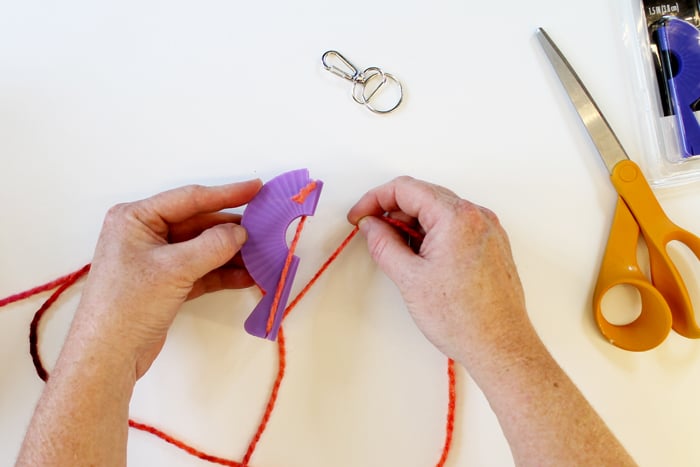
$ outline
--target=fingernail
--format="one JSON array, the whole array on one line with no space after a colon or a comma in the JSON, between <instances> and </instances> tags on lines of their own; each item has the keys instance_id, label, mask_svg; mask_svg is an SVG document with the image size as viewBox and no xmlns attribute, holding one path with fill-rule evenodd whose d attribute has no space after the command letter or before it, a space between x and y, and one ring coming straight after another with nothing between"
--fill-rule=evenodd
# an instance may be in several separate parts
<instances>
[{"instance_id":1,"label":"fingernail","mask_svg":"<svg viewBox=\"0 0 700 467\"><path fill-rule=\"evenodd\" d=\"M248 236L246 229L240 226L241 225L235 225L233 231L233 236L237 243L241 244L240 245L244 244L247 240Z\"/></svg>"},{"instance_id":2,"label":"fingernail","mask_svg":"<svg viewBox=\"0 0 700 467\"><path fill-rule=\"evenodd\" d=\"M362 233L367 233L371 227L371 223L368 219L368 216L365 216L358 221L357 225L358 227Z\"/></svg>"}]
</instances>

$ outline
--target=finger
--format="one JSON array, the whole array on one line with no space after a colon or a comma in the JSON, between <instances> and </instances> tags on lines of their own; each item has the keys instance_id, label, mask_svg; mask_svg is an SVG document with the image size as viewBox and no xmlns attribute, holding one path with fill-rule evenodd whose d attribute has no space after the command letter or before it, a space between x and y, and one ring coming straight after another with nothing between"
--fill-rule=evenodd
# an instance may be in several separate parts
<instances>
[{"instance_id":1,"label":"finger","mask_svg":"<svg viewBox=\"0 0 700 467\"><path fill-rule=\"evenodd\" d=\"M152 213L155 217L151 219L143 219L144 221L163 222L170 224L175 224L199 214L209 213L243 205L250 201L262 186L262 182L259 179L212 187L193 185L178 188L161 193L137 203L146 216Z\"/></svg>"},{"instance_id":2,"label":"finger","mask_svg":"<svg viewBox=\"0 0 700 467\"><path fill-rule=\"evenodd\" d=\"M205 230L219 224L228 223L233 223L240 224L241 215L239 214L224 212L215 212L213 213L199 214L181 222L169 226L168 239L171 243L176 243L188 240L195 237Z\"/></svg>"},{"instance_id":3,"label":"finger","mask_svg":"<svg viewBox=\"0 0 700 467\"><path fill-rule=\"evenodd\" d=\"M401 222L407 225L412 227L417 225L418 223L417 219L401 211L391 211L393 212L388 212L387 216L391 218Z\"/></svg>"},{"instance_id":4,"label":"finger","mask_svg":"<svg viewBox=\"0 0 700 467\"><path fill-rule=\"evenodd\" d=\"M236 224L220 224L206 230L196 237L184 242L168 245L160 250L161 254L166 255L165 261L179 268L187 268L182 271L193 284L207 274L231 261L247 239L247 233L244 228Z\"/></svg>"},{"instance_id":5,"label":"finger","mask_svg":"<svg viewBox=\"0 0 700 467\"><path fill-rule=\"evenodd\" d=\"M351 208L348 214L348 220L355 225L363 217L380 215L386 212L401 211L411 217L417 218L421 225L428 231L439 220L442 207L452 204L459 199L454 193L442 187L409 177L405 176L395 179L368 192Z\"/></svg>"},{"instance_id":6,"label":"finger","mask_svg":"<svg viewBox=\"0 0 700 467\"><path fill-rule=\"evenodd\" d=\"M368 216L361 219L358 223L361 233L365 236L370 254L373 259L378 265L393 281L398 283L403 273L409 270L413 270L412 264L421 259L410 248L406 242L394 228L377 217Z\"/></svg>"},{"instance_id":7,"label":"finger","mask_svg":"<svg viewBox=\"0 0 700 467\"><path fill-rule=\"evenodd\" d=\"M242 268L238 268L222 267L210 272L197 281L195 283L187 299L193 299L205 294L215 292L222 290L247 288L255 284L248 271Z\"/></svg>"}]
</instances>

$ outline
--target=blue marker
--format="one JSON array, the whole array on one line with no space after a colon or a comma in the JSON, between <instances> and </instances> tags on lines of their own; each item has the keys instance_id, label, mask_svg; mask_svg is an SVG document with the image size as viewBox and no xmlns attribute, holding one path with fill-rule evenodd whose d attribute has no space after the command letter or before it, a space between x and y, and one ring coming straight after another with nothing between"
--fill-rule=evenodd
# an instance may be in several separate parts
<instances>
[{"instance_id":1,"label":"blue marker","mask_svg":"<svg viewBox=\"0 0 700 467\"><path fill-rule=\"evenodd\" d=\"M700 110L700 31L693 24L674 17L668 17L663 19L657 30L657 42L672 108L677 120L682 157L685 158L700 155L700 124L693 112Z\"/></svg>"}]
</instances>

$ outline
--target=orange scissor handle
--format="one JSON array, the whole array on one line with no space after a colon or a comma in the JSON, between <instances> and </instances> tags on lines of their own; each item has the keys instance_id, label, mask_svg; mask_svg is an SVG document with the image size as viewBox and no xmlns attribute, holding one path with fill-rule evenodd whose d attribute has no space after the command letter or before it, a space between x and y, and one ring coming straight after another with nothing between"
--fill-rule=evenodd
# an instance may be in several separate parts
<instances>
[{"instance_id":1,"label":"orange scissor handle","mask_svg":"<svg viewBox=\"0 0 700 467\"><path fill-rule=\"evenodd\" d=\"M669 334L672 324L672 314L667 302L661 294L640 270L637 260L637 244L639 236L639 227L622 198L618 197L616 209L593 297L594 315L597 324L603 335L613 344L626 350L639 351L649 350L660 344ZM604 317L601 306L603 297L607 291L618 285L630 285L639 292L642 302L641 311L637 319L627 325L613 325Z\"/></svg>"},{"instance_id":2,"label":"orange scissor handle","mask_svg":"<svg viewBox=\"0 0 700 467\"><path fill-rule=\"evenodd\" d=\"M690 338L700 338L700 328L697 323L690 296L681 276L667 252L667 245L672 241L678 241L686 245L700 260L700 238L676 225L667 217L638 166L629 159L618 163L613 169L611 179L613 184L629 209L641 231L649 251L652 281L657 290L663 295L671 311L673 320L673 329L683 336Z\"/></svg>"}]
</instances>

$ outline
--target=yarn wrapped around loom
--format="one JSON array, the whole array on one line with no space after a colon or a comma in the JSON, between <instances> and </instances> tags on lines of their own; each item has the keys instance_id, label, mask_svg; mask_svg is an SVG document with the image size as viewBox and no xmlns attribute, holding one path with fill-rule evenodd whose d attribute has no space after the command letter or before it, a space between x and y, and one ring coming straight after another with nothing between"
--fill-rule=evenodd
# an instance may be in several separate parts
<instances>
[{"instance_id":1,"label":"yarn wrapped around loom","mask_svg":"<svg viewBox=\"0 0 700 467\"><path fill-rule=\"evenodd\" d=\"M248 232L248 240L241 250L242 259L250 275L263 292L263 297L245 322L245 330L252 335L272 340L276 339L300 260L293 252L298 236L296 236L291 248L287 248L286 231L294 219L315 214L323 183L317 180L311 180L307 169L301 169L279 175L265 184L244 211L241 224Z\"/></svg>"}]
</instances>

